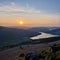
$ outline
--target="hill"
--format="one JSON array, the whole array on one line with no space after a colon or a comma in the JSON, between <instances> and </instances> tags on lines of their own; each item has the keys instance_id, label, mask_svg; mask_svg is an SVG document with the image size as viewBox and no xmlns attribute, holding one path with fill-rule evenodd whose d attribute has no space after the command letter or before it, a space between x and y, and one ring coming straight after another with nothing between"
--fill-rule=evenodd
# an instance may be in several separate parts
<instances>
[{"instance_id":1,"label":"hill","mask_svg":"<svg viewBox=\"0 0 60 60\"><path fill-rule=\"evenodd\" d=\"M34 28L30 28L29 30L37 32L43 32L55 35L60 35L60 27L32 27Z\"/></svg>"},{"instance_id":2,"label":"hill","mask_svg":"<svg viewBox=\"0 0 60 60\"><path fill-rule=\"evenodd\" d=\"M48 33L56 35L60 35L60 28L56 28L58 29L54 29L47 32Z\"/></svg>"},{"instance_id":3,"label":"hill","mask_svg":"<svg viewBox=\"0 0 60 60\"><path fill-rule=\"evenodd\" d=\"M23 41L23 42L27 40L29 39L27 38L40 34L37 32L35 32L22 29L14 28L4 27L0 26L0 44L4 43L2 44L9 42L10 44L10 42L14 43L15 42L19 42ZM26 38L28 39L25 39Z\"/></svg>"}]
</instances>

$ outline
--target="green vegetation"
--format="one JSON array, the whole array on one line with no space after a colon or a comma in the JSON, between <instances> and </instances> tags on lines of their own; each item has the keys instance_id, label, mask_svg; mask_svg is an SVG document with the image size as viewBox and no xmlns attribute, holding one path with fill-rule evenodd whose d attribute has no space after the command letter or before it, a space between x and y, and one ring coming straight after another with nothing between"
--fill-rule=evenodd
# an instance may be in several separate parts
<instances>
[{"instance_id":1,"label":"green vegetation","mask_svg":"<svg viewBox=\"0 0 60 60\"><path fill-rule=\"evenodd\" d=\"M22 45L23 44L27 43L31 41L28 37L23 37L25 38L21 38L21 40L10 40L9 42L9 40L5 42L2 44L0 44L0 51L4 51L3 50L11 48Z\"/></svg>"},{"instance_id":2,"label":"green vegetation","mask_svg":"<svg viewBox=\"0 0 60 60\"><path fill-rule=\"evenodd\" d=\"M53 42L59 40L60 40L60 36L56 37L46 38L42 39L32 40L28 37L24 37L19 40L9 40L1 44L0 45L0 51L10 48L11 48L22 45L35 44L46 43Z\"/></svg>"}]
</instances>

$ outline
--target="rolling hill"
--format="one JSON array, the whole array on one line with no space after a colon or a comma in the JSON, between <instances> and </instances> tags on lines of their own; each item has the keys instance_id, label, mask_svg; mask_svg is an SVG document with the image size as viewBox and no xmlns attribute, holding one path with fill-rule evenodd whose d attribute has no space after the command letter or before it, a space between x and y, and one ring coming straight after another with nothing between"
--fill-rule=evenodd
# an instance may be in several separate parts
<instances>
[{"instance_id":1,"label":"rolling hill","mask_svg":"<svg viewBox=\"0 0 60 60\"><path fill-rule=\"evenodd\" d=\"M58 29L54 29L47 32L48 33L56 35L60 35L60 28L56 28Z\"/></svg>"},{"instance_id":2,"label":"rolling hill","mask_svg":"<svg viewBox=\"0 0 60 60\"><path fill-rule=\"evenodd\" d=\"M6 42L9 41L7 42L14 41L22 41L23 37L25 39L26 36L27 38L40 34L37 32L35 32L22 29L14 28L4 27L0 26L0 45L2 42ZM27 40L27 39L26 38L26 40Z\"/></svg>"},{"instance_id":3,"label":"rolling hill","mask_svg":"<svg viewBox=\"0 0 60 60\"><path fill-rule=\"evenodd\" d=\"M60 27L32 27L34 28L30 28L29 30L37 32L43 32L55 35L60 35Z\"/></svg>"}]
</instances>

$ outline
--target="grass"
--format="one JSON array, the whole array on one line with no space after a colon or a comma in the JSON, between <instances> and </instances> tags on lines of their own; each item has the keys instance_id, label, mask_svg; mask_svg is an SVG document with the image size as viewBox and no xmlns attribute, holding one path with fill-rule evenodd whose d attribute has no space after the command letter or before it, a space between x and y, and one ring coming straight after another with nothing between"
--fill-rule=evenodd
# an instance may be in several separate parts
<instances>
[{"instance_id":1,"label":"grass","mask_svg":"<svg viewBox=\"0 0 60 60\"><path fill-rule=\"evenodd\" d=\"M45 48L41 50L38 49L34 52L37 53L38 57L39 55L39 60L45 59L48 60L60 60L60 49L55 52L56 53L51 52L49 48ZM17 60L25 60L25 55L23 56L17 56L19 57L15 59ZM55 45L58 47L60 46L60 44ZM26 54L24 53L19 53L22 54ZM53 47L55 47L54 44Z\"/></svg>"}]
</instances>

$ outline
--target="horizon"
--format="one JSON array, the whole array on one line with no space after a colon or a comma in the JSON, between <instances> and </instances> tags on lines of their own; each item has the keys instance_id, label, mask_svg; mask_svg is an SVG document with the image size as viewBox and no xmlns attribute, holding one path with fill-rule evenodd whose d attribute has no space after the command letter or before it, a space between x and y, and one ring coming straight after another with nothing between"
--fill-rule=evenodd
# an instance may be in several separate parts
<instances>
[{"instance_id":1,"label":"horizon","mask_svg":"<svg viewBox=\"0 0 60 60\"><path fill-rule=\"evenodd\" d=\"M50 27L48 28L52 27L54 28L55 27L59 27L60 29L60 26L6 26L0 25L0 27L7 27L18 28L34 28L38 27L36 28L43 27Z\"/></svg>"},{"instance_id":2,"label":"horizon","mask_svg":"<svg viewBox=\"0 0 60 60\"><path fill-rule=\"evenodd\" d=\"M39 1L35 0L0 0L0 26L20 26L24 27L22 26L33 27L38 27L42 26L40 27L44 26L42 27L47 26L53 27L51 26L56 27L54 26L59 27L60 27L60 2L59 4L60 0L52 0L54 1L50 0L49 1L45 0L37 0ZM23 21L24 24L20 25L22 24L19 24L19 21Z\"/></svg>"}]
</instances>

